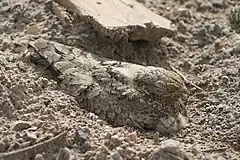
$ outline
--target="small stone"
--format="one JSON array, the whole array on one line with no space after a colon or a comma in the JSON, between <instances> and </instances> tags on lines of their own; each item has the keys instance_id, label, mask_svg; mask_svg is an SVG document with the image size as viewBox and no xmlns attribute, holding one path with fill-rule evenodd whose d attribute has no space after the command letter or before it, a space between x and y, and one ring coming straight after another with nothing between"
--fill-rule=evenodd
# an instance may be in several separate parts
<instances>
[{"instance_id":1,"label":"small stone","mask_svg":"<svg viewBox=\"0 0 240 160\"><path fill-rule=\"evenodd\" d=\"M230 30L232 29L230 27L226 27L222 29L222 34L226 36L230 36L231 32Z\"/></svg>"},{"instance_id":2,"label":"small stone","mask_svg":"<svg viewBox=\"0 0 240 160\"><path fill-rule=\"evenodd\" d=\"M154 142L158 142L159 140L159 135L160 137L159 132L155 132L153 135L153 140Z\"/></svg>"},{"instance_id":3,"label":"small stone","mask_svg":"<svg viewBox=\"0 0 240 160\"><path fill-rule=\"evenodd\" d=\"M122 138L117 135L112 135L114 136L110 136L112 137L106 141L105 140L105 145L111 150L119 146L123 143L123 140L121 139Z\"/></svg>"},{"instance_id":4,"label":"small stone","mask_svg":"<svg viewBox=\"0 0 240 160\"><path fill-rule=\"evenodd\" d=\"M165 141L161 144L161 148L165 148L163 149L174 152L176 151L174 150L180 146L180 142L175 140L170 139Z\"/></svg>"},{"instance_id":5,"label":"small stone","mask_svg":"<svg viewBox=\"0 0 240 160\"><path fill-rule=\"evenodd\" d=\"M69 149L65 147L66 148L62 148L59 153L56 159L57 160L70 160L71 156L71 154L70 149Z\"/></svg>"},{"instance_id":6,"label":"small stone","mask_svg":"<svg viewBox=\"0 0 240 160\"><path fill-rule=\"evenodd\" d=\"M123 160L123 159L119 153L120 152L116 151L114 152L110 155L110 159L113 160Z\"/></svg>"},{"instance_id":7,"label":"small stone","mask_svg":"<svg viewBox=\"0 0 240 160\"><path fill-rule=\"evenodd\" d=\"M216 51L222 48L223 47L222 42L222 40L220 39L216 39L214 45L214 47Z\"/></svg>"},{"instance_id":8,"label":"small stone","mask_svg":"<svg viewBox=\"0 0 240 160\"><path fill-rule=\"evenodd\" d=\"M133 132L128 134L127 136L129 139L130 140L136 142L138 138L137 133L136 131Z\"/></svg>"},{"instance_id":9,"label":"small stone","mask_svg":"<svg viewBox=\"0 0 240 160\"><path fill-rule=\"evenodd\" d=\"M39 83L39 84L42 88L46 88L48 86L48 82L49 82L47 78L41 77L37 80ZM50 101L50 100L49 99L49 101Z\"/></svg>"},{"instance_id":10,"label":"small stone","mask_svg":"<svg viewBox=\"0 0 240 160\"><path fill-rule=\"evenodd\" d=\"M70 109L62 109L60 112L65 115L67 116L71 114L72 113L68 110Z\"/></svg>"},{"instance_id":11,"label":"small stone","mask_svg":"<svg viewBox=\"0 0 240 160\"><path fill-rule=\"evenodd\" d=\"M181 8L177 9L176 13L177 11L177 15L179 15L181 17L185 17L190 18L191 16L191 15L190 11L186 8Z\"/></svg>"},{"instance_id":12,"label":"small stone","mask_svg":"<svg viewBox=\"0 0 240 160\"><path fill-rule=\"evenodd\" d=\"M226 84L229 82L229 77L227 76L222 76L221 78L223 83Z\"/></svg>"},{"instance_id":13,"label":"small stone","mask_svg":"<svg viewBox=\"0 0 240 160\"><path fill-rule=\"evenodd\" d=\"M3 51L4 51L9 48L9 44L5 41L3 41L2 43L1 41L2 45L0 49Z\"/></svg>"},{"instance_id":14,"label":"small stone","mask_svg":"<svg viewBox=\"0 0 240 160\"><path fill-rule=\"evenodd\" d=\"M175 140L170 139L163 142L158 149L151 153L147 159L152 160L162 160L179 159L184 159L189 160L194 158L184 150L180 142Z\"/></svg>"},{"instance_id":15,"label":"small stone","mask_svg":"<svg viewBox=\"0 0 240 160\"><path fill-rule=\"evenodd\" d=\"M203 1L205 2L201 2L198 7L199 10L205 10L213 8L213 4L212 3L208 1Z\"/></svg>"},{"instance_id":16,"label":"small stone","mask_svg":"<svg viewBox=\"0 0 240 160\"><path fill-rule=\"evenodd\" d=\"M0 50L0 65L5 65L6 64L6 60L5 57L4 57L2 52ZM0 43L1 43L1 42L0 41Z\"/></svg>"},{"instance_id":17,"label":"small stone","mask_svg":"<svg viewBox=\"0 0 240 160\"><path fill-rule=\"evenodd\" d=\"M90 131L86 128L84 128L78 127L75 134L74 142L80 145L84 144L87 140L88 142Z\"/></svg>"},{"instance_id":18,"label":"small stone","mask_svg":"<svg viewBox=\"0 0 240 160\"><path fill-rule=\"evenodd\" d=\"M110 132L107 132L105 136L105 139L110 139L112 135Z\"/></svg>"},{"instance_id":19,"label":"small stone","mask_svg":"<svg viewBox=\"0 0 240 160\"><path fill-rule=\"evenodd\" d=\"M95 156L96 152L92 150L88 151L84 154L84 159L90 159L90 158Z\"/></svg>"},{"instance_id":20,"label":"small stone","mask_svg":"<svg viewBox=\"0 0 240 160\"><path fill-rule=\"evenodd\" d=\"M24 139L26 139L28 141L36 141L38 139L36 135L35 134L28 131L26 131L24 135Z\"/></svg>"},{"instance_id":21,"label":"small stone","mask_svg":"<svg viewBox=\"0 0 240 160\"><path fill-rule=\"evenodd\" d=\"M27 130L29 131L37 131L38 127L32 127Z\"/></svg>"},{"instance_id":22,"label":"small stone","mask_svg":"<svg viewBox=\"0 0 240 160\"><path fill-rule=\"evenodd\" d=\"M185 33L187 31L187 27L185 23L183 22L185 21L180 21L178 25L178 29L180 32Z\"/></svg>"},{"instance_id":23,"label":"small stone","mask_svg":"<svg viewBox=\"0 0 240 160\"><path fill-rule=\"evenodd\" d=\"M33 35L37 35L41 34L41 30L39 26L37 25L39 24L33 24L29 26L26 32L28 34Z\"/></svg>"},{"instance_id":24,"label":"small stone","mask_svg":"<svg viewBox=\"0 0 240 160\"><path fill-rule=\"evenodd\" d=\"M215 35L221 35L222 33L223 27L221 25L217 24L215 24L214 27L214 31Z\"/></svg>"},{"instance_id":25,"label":"small stone","mask_svg":"<svg viewBox=\"0 0 240 160\"><path fill-rule=\"evenodd\" d=\"M240 52L240 42L237 42L237 43L234 48L234 52L239 54Z\"/></svg>"},{"instance_id":26,"label":"small stone","mask_svg":"<svg viewBox=\"0 0 240 160\"><path fill-rule=\"evenodd\" d=\"M217 125L215 128L217 129L215 130L219 130L217 131L221 130L221 126Z\"/></svg>"},{"instance_id":27,"label":"small stone","mask_svg":"<svg viewBox=\"0 0 240 160\"><path fill-rule=\"evenodd\" d=\"M29 122L25 121L18 121L14 124L16 125L12 128L17 131L22 131L27 129L31 127L31 124Z\"/></svg>"},{"instance_id":28,"label":"small stone","mask_svg":"<svg viewBox=\"0 0 240 160\"><path fill-rule=\"evenodd\" d=\"M226 4L225 3L224 1L226 0L211 0L212 5L215 7L222 7Z\"/></svg>"},{"instance_id":29,"label":"small stone","mask_svg":"<svg viewBox=\"0 0 240 160\"><path fill-rule=\"evenodd\" d=\"M104 124L106 122L100 119L98 119L97 121L98 125L99 123L102 127Z\"/></svg>"},{"instance_id":30,"label":"small stone","mask_svg":"<svg viewBox=\"0 0 240 160\"><path fill-rule=\"evenodd\" d=\"M44 160L44 158L42 154L37 154L34 159L35 160Z\"/></svg>"}]
</instances>

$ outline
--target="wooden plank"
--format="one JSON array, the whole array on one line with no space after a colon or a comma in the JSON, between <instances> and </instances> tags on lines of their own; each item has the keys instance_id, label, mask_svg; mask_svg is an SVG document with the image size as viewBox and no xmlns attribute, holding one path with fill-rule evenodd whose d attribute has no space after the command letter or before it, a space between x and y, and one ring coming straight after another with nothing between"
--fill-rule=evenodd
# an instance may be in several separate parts
<instances>
[{"instance_id":1,"label":"wooden plank","mask_svg":"<svg viewBox=\"0 0 240 160\"><path fill-rule=\"evenodd\" d=\"M123 39L134 41L139 40L154 41L162 37L167 36L173 36L173 31L171 27L171 23L172 22L161 16L156 14L148 9L143 5L133 0L54 0L63 6L72 9L76 13L83 19L92 24L94 28L104 36L107 36L117 41Z\"/></svg>"}]
</instances>

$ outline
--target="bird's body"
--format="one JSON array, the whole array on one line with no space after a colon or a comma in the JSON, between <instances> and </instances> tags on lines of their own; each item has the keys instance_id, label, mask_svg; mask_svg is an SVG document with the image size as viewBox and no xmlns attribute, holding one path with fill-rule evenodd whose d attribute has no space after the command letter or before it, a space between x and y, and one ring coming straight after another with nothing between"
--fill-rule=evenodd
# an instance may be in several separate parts
<instances>
[{"instance_id":1,"label":"bird's body","mask_svg":"<svg viewBox=\"0 0 240 160\"><path fill-rule=\"evenodd\" d=\"M130 122L136 126L146 129L152 129L161 132L172 132L181 128L186 124L186 120L185 116L186 110L183 100L187 91L181 78L176 74L160 68L149 66L148 67L135 64L108 60L83 51L79 49L40 39L33 44L34 47L41 57L45 59L51 67L53 69L58 72L58 77L61 81L60 84L62 89L67 93L75 97L81 107L98 115L101 119L105 119L114 126L121 126L126 125Z\"/></svg>"}]
</instances>

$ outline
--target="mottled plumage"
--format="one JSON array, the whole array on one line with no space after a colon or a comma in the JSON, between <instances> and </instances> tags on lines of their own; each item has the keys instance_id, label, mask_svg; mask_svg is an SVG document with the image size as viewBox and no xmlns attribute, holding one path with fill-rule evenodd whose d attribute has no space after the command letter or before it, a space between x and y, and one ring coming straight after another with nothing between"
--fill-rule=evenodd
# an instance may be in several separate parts
<instances>
[{"instance_id":1,"label":"mottled plumage","mask_svg":"<svg viewBox=\"0 0 240 160\"><path fill-rule=\"evenodd\" d=\"M58 73L61 88L67 93L75 97L81 107L89 111L97 114L102 119L106 120L114 126L133 125L140 128L156 130L160 132L172 132L184 127L186 120L186 109L183 102L187 92L187 90L181 78L176 74L161 68L149 66L144 66L128 63L115 61L111 61L108 59L101 58L77 48L67 46L54 42L40 39L31 44L31 45L40 56L47 61L48 65Z\"/></svg>"}]
</instances>

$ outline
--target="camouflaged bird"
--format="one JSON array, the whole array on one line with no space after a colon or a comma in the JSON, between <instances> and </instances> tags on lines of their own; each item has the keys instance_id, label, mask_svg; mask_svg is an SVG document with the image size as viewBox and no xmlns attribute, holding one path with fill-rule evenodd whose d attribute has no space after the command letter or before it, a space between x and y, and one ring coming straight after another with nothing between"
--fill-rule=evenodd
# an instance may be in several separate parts
<instances>
[{"instance_id":1,"label":"camouflaged bird","mask_svg":"<svg viewBox=\"0 0 240 160\"><path fill-rule=\"evenodd\" d=\"M64 45L54 42L40 39L29 44L34 50L31 54L37 54L43 59L44 59L51 68L56 71L59 81L60 87L68 94L74 96L81 107L98 115L101 119L106 120L114 126L132 125L137 128L154 130L163 133L171 133L184 127L187 122L187 111L184 102L188 92L181 78L176 74L161 68L150 66L143 66L124 62L112 61L108 59L99 57L93 54L89 53L77 48Z\"/></svg>"}]
</instances>

